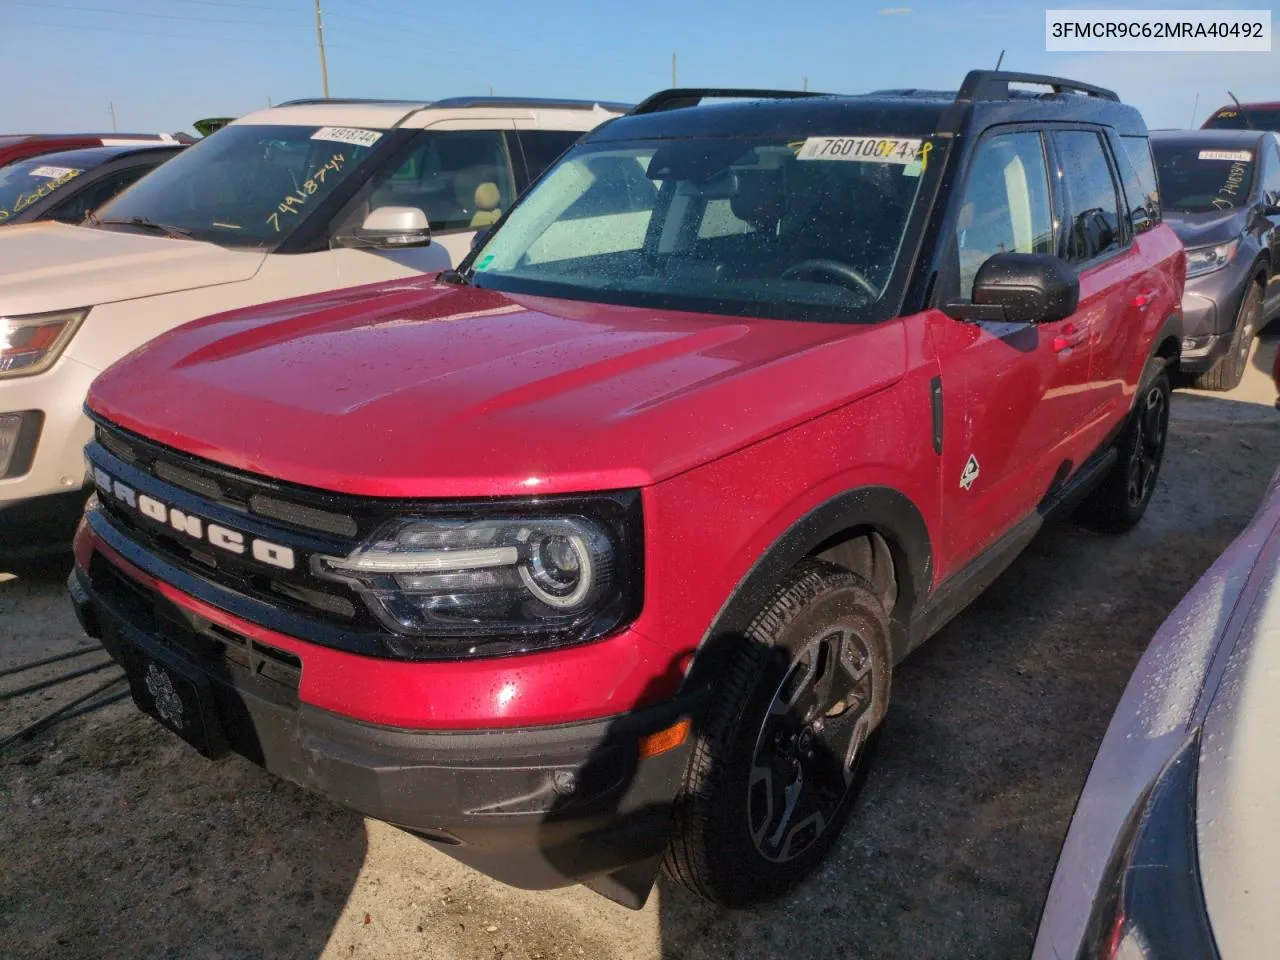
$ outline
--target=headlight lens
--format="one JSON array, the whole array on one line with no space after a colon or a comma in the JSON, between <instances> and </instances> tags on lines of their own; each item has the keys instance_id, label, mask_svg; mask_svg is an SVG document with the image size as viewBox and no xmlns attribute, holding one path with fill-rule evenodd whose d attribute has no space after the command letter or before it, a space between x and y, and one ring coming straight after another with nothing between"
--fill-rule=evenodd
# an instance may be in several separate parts
<instances>
[{"instance_id":1,"label":"headlight lens","mask_svg":"<svg viewBox=\"0 0 1280 960\"><path fill-rule=\"evenodd\" d=\"M83 309L8 317L0 315L0 378L28 376L43 372L53 365L73 336L90 309Z\"/></svg>"},{"instance_id":2,"label":"headlight lens","mask_svg":"<svg viewBox=\"0 0 1280 960\"><path fill-rule=\"evenodd\" d=\"M1239 239L1222 244L1192 248L1186 250L1187 264L1187 277L1189 278L1209 273L1225 267L1233 258L1239 247Z\"/></svg>"},{"instance_id":3,"label":"headlight lens","mask_svg":"<svg viewBox=\"0 0 1280 960\"><path fill-rule=\"evenodd\" d=\"M550 515L412 519L395 520L346 557L320 556L313 558L314 572L321 577L342 580L362 595L371 612L393 633L392 647L405 656L436 655L445 652L495 654L592 639L616 628L638 612L640 584L637 499L635 511L620 509ZM471 648L459 647L459 641L471 641Z\"/></svg>"}]
</instances>

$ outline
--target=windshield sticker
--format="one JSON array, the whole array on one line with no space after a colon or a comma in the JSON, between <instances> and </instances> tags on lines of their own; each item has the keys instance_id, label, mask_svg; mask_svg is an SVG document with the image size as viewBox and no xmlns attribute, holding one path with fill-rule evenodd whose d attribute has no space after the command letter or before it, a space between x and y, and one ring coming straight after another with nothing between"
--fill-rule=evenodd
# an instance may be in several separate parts
<instances>
[{"instance_id":1,"label":"windshield sticker","mask_svg":"<svg viewBox=\"0 0 1280 960\"><path fill-rule=\"evenodd\" d=\"M323 185L329 172L339 173L345 163L345 154L335 153L303 182L302 187L284 197L275 210L267 216L266 222L272 225L277 233L281 231L280 218L283 215L298 215L298 208L305 204Z\"/></svg>"},{"instance_id":2,"label":"windshield sticker","mask_svg":"<svg viewBox=\"0 0 1280 960\"><path fill-rule=\"evenodd\" d=\"M893 137L861 136L853 137L820 136L806 138L797 154L797 160L820 160L887 163L908 165L922 159L922 140Z\"/></svg>"},{"instance_id":3,"label":"windshield sticker","mask_svg":"<svg viewBox=\"0 0 1280 960\"><path fill-rule=\"evenodd\" d=\"M83 172L79 169L56 166L50 166L46 165L37 167L29 171L29 176L53 179L68 178L75 176Z\"/></svg>"},{"instance_id":4,"label":"windshield sticker","mask_svg":"<svg viewBox=\"0 0 1280 960\"><path fill-rule=\"evenodd\" d=\"M1199 160L1212 160L1242 162L1247 163L1252 161L1253 157L1252 153L1248 151L1213 150L1200 150L1198 156Z\"/></svg>"},{"instance_id":5,"label":"windshield sticker","mask_svg":"<svg viewBox=\"0 0 1280 960\"><path fill-rule=\"evenodd\" d=\"M475 269L481 271L486 270L495 258L495 254L489 254L485 256L476 264Z\"/></svg>"},{"instance_id":6,"label":"windshield sticker","mask_svg":"<svg viewBox=\"0 0 1280 960\"><path fill-rule=\"evenodd\" d=\"M311 136L311 140L321 140L345 143L365 147L372 147L382 136L381 132L356 128L338 127L322 127Z\"/></svg>"}]
</instances>

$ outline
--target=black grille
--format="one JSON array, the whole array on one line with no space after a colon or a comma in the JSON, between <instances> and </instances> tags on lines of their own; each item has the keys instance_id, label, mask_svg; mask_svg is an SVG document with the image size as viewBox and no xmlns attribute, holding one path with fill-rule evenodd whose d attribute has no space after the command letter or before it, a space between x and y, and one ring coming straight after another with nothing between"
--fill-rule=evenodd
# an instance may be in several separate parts
<instances>
[{"instance_id":1,"label":"black grille","mask_svg":"<svg viewBox=\"0 0 1280 960\"><path fill-rule=\"evenodd\" d=\"M90 458L136 493L138 500L132 504L100 488L100 504L113 526L146 551L207 582L313 620L366 634L383 632L360 598L343 583L314 577L309 561L312 554L346 555L361 541L361 526L352 515L297 501L298 491L159 446L108 424L98 423L95 438L101 450L118 459L114 464L90 448ZM142 494L200 518L205 523L219 523L245 535L246 548L237 555L146 515L139 509ZM248 545L256 537L294 551L295 566L288 570L253 559ZM315 497L323 501L327 494L316 490ZM370 519L366 525L372 529L378 521Z\"/></svg>"},{"instance_id":2,"label":"black grille","mask_svg":"<svg viewBox=\"0 0 1280 960\"><path fill-rule=\"evenodd\" d=\"M287 705L296 704L302 666L300 659L294 654L260 642L179 607L128 577L100 555L95 555L90 564L90 577L97 594L112 611L152 640L199 664L208 675L241 685L249 679L268 684L274 699Z\"/></svg>"}]
</instances>

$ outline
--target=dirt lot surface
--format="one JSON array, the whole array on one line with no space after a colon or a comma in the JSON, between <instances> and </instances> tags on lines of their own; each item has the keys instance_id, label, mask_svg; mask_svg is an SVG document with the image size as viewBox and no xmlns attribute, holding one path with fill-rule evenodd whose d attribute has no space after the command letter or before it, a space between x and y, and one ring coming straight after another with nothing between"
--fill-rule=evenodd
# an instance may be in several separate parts
<instances>
[{"instance_id":1,"label":"dirt lot surface","mask_svg":"<svg viewBox=\"0 0 1280 960\"><path fill-rule=\"evenodd\" d=\"M396 958L527 960L570 958L676 958L1017 957L1028 954L1043 898L1078 791L1129 672L1163 617L1249 519L1280 456L1280 417L1262 370L1276 344L1269 338L1243 386L1230 397L1179 393L1164 472L1148 517L1131 535L1109 540L1064 524L1047 529L1007 574L976 604L899 668L879 759L850 826L821 874L784 902L740 914L717 911L664 883L642 912L628 912L581 888L532 895L492 883L401 832L337 808L236 758L210 765L124 701L74 719L0 754L0 953L7 957ZM85 643L66 602L63 570L22 571L0 583L0 668ZM31 718L113 676L103 671L64 687L0 703L0 739ZM91 666L102 658L92 654L72 662Z\"/></svg>"}]
</instances>

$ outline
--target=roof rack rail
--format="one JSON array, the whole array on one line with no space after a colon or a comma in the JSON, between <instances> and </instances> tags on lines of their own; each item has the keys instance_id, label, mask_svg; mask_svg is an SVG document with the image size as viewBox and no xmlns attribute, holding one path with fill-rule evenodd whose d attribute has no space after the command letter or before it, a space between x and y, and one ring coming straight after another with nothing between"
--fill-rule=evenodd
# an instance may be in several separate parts
<instances>
[{"instance_id":1,"label":"roof rack rail","mask_svg":"<svg viewBox=\"0 0 1280 960\"><path fill-rule=\"evenodd\" d=\"M511 108L527 107L532 108L592 110L598 106L604 109L625 112L632 111L634 104L600 100L526 97L482 96L459 96L433 101L431 107L458 108L480 107Z\"/></svg>"},{"instance_id":2,"label":"roof rack rail","mask_svg":"<svg viewBox=\"0 0 1280 960\"><path fill-rule=\"evenodd\" d=\"M331 98L319 97L294 99L275 104L275 106L303 106L332 104L336 105L361 104L412 105L423 107L429 105L429 101L417 100L405 100L374 98Z\"/></svg>"},{"instance_id":3,"label":"roof rack rail","mask_svg":"<svg viewBox=\"0 0 1280 960\"><path fill-rule=\"evenodd\" d=\"M765 89L713 88L672 88L655 93L636 106L632 112L636 115L694 106L706 98L759 99L793 99L822 96L827 94L805 91L771 90Z\"/></svg>"},{"instance_id":4,"label":"roof rack rail","mask_svg":"<svg viewBox=\"0 0 1280 960\"><path fill-rule=\"evenodd\" d=\"M1009 84L1019 83L1049 86L1055 94L1071 91L1102 99L1119 102L1119 96L1111 90L1088 84L1046 75L989 70L971 70L966 76L956 97L956 101L999 100L1009 99Z\"/></svg>"}]
</instances>

